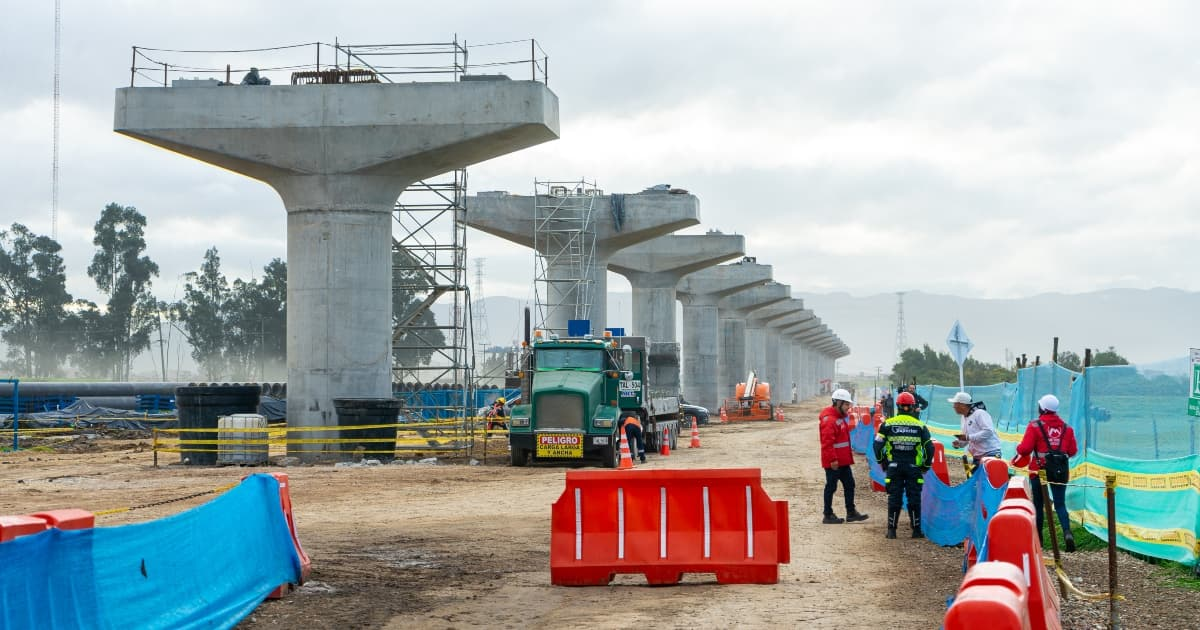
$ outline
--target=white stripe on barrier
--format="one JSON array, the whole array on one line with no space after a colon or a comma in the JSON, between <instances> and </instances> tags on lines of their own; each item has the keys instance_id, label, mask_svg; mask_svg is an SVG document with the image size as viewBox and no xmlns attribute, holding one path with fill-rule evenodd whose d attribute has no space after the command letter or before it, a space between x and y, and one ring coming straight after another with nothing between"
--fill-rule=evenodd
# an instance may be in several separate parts
<instances>
[{"instance_id":1,"label":"white stripe on barrier","mask_svg":"<svg viewBox=\"0 0 1200 630\"><path fill-rule=\"evenodd\" d=\"M618 559L624 559L625 529L624 500L623 488L618 488L618 492L617 496L618 502Z\"/></svg>"},{"instance_id":2,"label":"white stripe on barrier","mask_svg":"<svg viewBox=\"0 0 1200 630\"><path fill-rule=\"evenodd\" d=\"M667 505L666 500L667 492L665 487L660 487L660 558L665 559L667 556Z\"/></svg>"},{"instance_id":3,"label":"white stripe on barrier","mask_svg":"<svg viewBox=\"0 0 1200 630\"><path fill-rule=\"evenodd\" d=\"M706 485L703 489L703 507L704 523L703 554L704 558L710 558L711 542L710 538L711 534L710 516L709 493L709 489Z\"/></svg>"},{"instance_id":4,"label":"white stripe on barrier","mask_svg":"<svg viewBox=\"0 0 1200 630\"><path fill-rule=\"evenodd\" d=\"M745 488L746 510L747 532L747 558L754 558L754 530L753 511L751 499L751 488L748 484Z\"/></svg>"},{"instance_id":5,"label":"white stripe on barrier","mask_svg":"<svg viewBox=\"0 0 1200 630\"><path fill-rule=\"evenodd\" d=\"M1024 553L1022 556L1023 568L1024 576L1026 581L1027 587L1031 587L1030 562L1030 558L1028 553Z\"/></svg>"},{"instance_id":6,"label":"white stripe on barrier","mask_svg":"<svg viewBox=\"0 0 1200 630\"><path fill-rule=\"evenodd\" d=\"M581 560L582 554L582 527L581 504L581 488L576 488L574 492L575 506L575 560Z\"/></svg>"}]
</instances>

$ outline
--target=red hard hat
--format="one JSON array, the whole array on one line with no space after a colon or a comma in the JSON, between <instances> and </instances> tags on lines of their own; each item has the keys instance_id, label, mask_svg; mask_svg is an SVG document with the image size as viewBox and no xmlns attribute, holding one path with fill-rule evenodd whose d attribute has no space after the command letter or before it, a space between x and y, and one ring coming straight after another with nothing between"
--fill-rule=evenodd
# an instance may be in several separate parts
<instances>
[{"instance_id":1,"label":"red hard hat","mask_svg":"<svg viewBox=\"0 0 1200 630\"><path fill-rule=\"evenodd\" d=\"M915 397L911 393L907 392L903 392L897 396L895 402L898 405L915 405L916 403Z\"/></svg>"}]
</instances>

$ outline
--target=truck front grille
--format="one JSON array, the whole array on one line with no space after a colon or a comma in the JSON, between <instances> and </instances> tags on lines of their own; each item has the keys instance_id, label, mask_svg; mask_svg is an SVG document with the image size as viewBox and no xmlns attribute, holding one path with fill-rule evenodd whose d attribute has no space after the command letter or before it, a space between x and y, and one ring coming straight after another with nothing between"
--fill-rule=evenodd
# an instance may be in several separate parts
<instances>
[{"instance_id":1,"label":"truck front grille","mask_svg":"<svg viewBox=\"0 0 1200 630\"><path fill-rule=\"evenodd\" d=\"M548 393L538 397L535 404L536 423L537 429L567 429L584 430L584 419L582 399L579 395L560 393Z\"/></svg>"}]
</instances>

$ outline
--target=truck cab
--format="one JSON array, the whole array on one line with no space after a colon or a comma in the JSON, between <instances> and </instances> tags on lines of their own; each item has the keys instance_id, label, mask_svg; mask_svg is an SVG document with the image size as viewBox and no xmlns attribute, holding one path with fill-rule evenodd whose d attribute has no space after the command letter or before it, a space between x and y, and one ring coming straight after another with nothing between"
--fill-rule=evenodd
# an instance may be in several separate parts
<instances>
[{"instance_id":1,"label":"truck cab","mask_svg":"<svg viewBox=\"0 0 1200 630\"><path fill-rule=\"evenodd\" d=\"M656 424L666 416L674 416L677 428L678 409L677 398L671 397L675 409L669 409L668 395L656 396L652 387L646 340L638 337L566 338L545 335L539 331L528 346L522 369L522 404L513 406L509 427L510 455L513 466L523 466L533 461L563 461L598 460L607 467L619 466L620 418L631 412L642 420L648 450L655 447L667 427Z\"/></svg>"}]
</instances>

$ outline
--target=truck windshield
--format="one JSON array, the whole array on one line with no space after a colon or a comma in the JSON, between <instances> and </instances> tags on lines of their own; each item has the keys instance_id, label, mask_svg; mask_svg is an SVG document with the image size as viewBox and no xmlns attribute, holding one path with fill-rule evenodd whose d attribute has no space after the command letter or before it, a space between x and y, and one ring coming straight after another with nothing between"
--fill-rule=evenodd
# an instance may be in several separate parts
<instances>
[{"instance_id":1,"label":"truck windshield","mask_svg":"<svg viewBox=\"0 0 1200 630\"><path fill-rule=\"evenodd\" d=\"M560 348L558 349L545 349L537 351L536 363L538 370L553 369L571 369L604 370L604 351L599 349L582 349Z\"/></svg>"}]
</instances>

